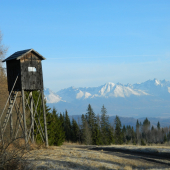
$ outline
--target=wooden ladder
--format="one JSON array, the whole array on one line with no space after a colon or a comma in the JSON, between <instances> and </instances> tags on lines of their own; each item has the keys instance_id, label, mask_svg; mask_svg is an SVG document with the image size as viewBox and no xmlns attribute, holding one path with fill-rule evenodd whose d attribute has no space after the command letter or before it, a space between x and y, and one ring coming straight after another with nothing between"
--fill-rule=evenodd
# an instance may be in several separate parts
<instances>
[{"instance_id":1,"label":"wooden ladder","mask_svg":"<svg viewBox=\"0 0 170 170\"><path fill-rule=\"evenodd\" d=\"M3 134L5 130L9 119L12 112L13 107L18 93L18 91L15 92L14 90L11 94L11 96L9 100L9 106L5 117L4 121L2 125L2 132Z\"/></svg>"}]
</instances>

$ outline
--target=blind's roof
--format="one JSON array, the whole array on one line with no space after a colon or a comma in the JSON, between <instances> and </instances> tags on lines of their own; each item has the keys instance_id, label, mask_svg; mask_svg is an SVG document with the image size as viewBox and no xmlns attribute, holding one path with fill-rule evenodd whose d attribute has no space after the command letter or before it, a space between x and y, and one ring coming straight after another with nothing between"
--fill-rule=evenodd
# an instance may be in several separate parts
<instances>
[{"instance_id":1,"label":"blind's roof","mask_svg":"<svg viewBox=\"0 0 170 170\"><path fill-rule=\"evenodd\" d=\"M47 58L45 58L36 51L33 49L28 49L26 50L18 51L13 54L1 62L3 62L11 60L19 60L20 59L27 54L31 52L33 52L38 56L39 56L41 60L45 60Z\"/></svg>"}]
</instances>

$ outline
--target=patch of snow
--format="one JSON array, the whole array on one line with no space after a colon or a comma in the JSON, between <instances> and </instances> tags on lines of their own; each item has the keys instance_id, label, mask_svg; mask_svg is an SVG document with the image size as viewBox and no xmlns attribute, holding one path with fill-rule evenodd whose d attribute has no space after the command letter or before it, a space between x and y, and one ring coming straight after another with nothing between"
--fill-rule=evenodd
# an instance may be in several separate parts
<instances>
[{"instance_id":1,"label":"patch of snow","mask_svg":"<svg viewBox=\"0 0 170 170\"><path fill-rule=\"evenodd\" d=\"M49 94L49 95L45 97L47 101L47 103L59 103L57 102L61 101L61 97L57 95L55 95L52 93Z\"/></svg>"},{"instance_id":2,"label":"patch of snow","mask_svg":"<svg viewBox=\"0 0 170 170\"><path fill-rule=\"evenodd\" d=\"M131 94L139 96L141 95L136 91L135 91L128 87L124 88L124 90L125 96L129 97Z\"/></svg>"},{"instance_id":3,"label":"patch of snow","mask_svg":"<svg viewBox=\"0 0 170 170\"><path fill-rule=\"evenodd\" d=\"M170 94L170 87L168 87L168 91Z\"/></svg>"},{"instance_id":4,"label":"patch of snow","mask_svg":"<svg viewBox=\"0 0 170 170\"><path fill-rule=\"evenodd\" d=\"M155 79L155 85L160 85L161 84L159 80Z\"/></svg>"},{"instance_id":5,"label":"patch of snow","mask_svg":"<svg viewBox=\"0 0 170 170\"><path fill-rule=\"evenodd\" d=\"M106 90L106 85L103 87L102 88L99 92L102 94L100 95L104 95L104 91Z\"/></svg>"},{"instance_id":6,"label":"patch of snow","mask_svg":"<svg viewBox=\"0 0 170 170\"><path fill-rule=\"evenodd\" d=\"M77 92L76 99L79 99L83 97L84 95L84 93L80 90L78 94Z\"/></svg>"},{"instance_id":7,"label":"patch of snow","mask_svg":"<svg viewBox=\"0 0 170 170\"><path fill-rule=\"evenodd\" d=\"M114 96L117 97L125 97L123 91L122 86L118 85L117 85L114 91Z\"/></svg>"},{"instance_id":8,"label":"patch of snow","mask_svg":"<svg viewBox=\"0 0 170 170\"><path fill-rule=\"evenodd\" d=\"M85 92L85 99L91 96L91 94L87 92Z\"/></svg>"}]
</instances>

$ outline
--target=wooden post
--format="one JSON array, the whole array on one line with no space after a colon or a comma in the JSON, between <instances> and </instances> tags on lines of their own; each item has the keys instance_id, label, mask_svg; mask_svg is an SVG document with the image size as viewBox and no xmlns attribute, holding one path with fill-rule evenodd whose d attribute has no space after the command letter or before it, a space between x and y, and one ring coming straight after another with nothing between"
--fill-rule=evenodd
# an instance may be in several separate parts
<instances>
[{"instance_id":1,"label":"wooden post","mask_svg":"<svg viewBox=\"0 0 170 170\"><path fill-rule=\"evenodd\" d=\"M34 143L34 121L33 108L33 101L32 90L30 93L30 101L31 115L31 126L32 124L31 134L32 138L31 136L32 139L32 143Z\"/></svg>"},{"instance_id":2,"label":"wooden post","mask_svg":"<svg viewBox=\"0 0 170 170\"><path fill-rule=\"evenodd\" d=\"M25 98L24 91L22 88L22 103L23 111L23 115L24 129L24 134L25 142L27 145L27 132L26 121L25 108Z\"/></svg>"},{"instance_id":3,"label":"wooden post","mask_svg":"<svg viewBox=\"0 0 170 170\"><path fill-rule=\"evenodd\" d=\"M45 105L44 100L44 94L43 90L41 90L42 96L43 112L44 122L44 127L45 137L46 147L48 147L48 139L47 130L46 117Z\"/></svg>"}]
</instances>

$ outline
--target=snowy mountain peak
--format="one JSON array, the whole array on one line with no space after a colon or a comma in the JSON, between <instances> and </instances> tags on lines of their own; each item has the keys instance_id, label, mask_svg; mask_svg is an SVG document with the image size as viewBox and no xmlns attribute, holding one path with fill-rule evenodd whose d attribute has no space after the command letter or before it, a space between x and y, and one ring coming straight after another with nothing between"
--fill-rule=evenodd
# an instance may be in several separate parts
<instances>
[{"instance_id":1,"label":"snowy mountain peak","mask_svg":"<svg viewBox=\"0 0 170 170\"><path fill-rule=\"evenodd\" d=\"M103 86L99 92L101 96L102 94L104 97L107 93L111 92L113 88L115 85L116 84L110 82L108 83L107 83Z\"/></svg>"},{"instance_id":2,"label":"snowy mountain peak","mask_svg":"<svg viewBox=\"0 0 170 170\"><path fill-rule=\"evenodd\" d=\"M154 81L156 86L157 85L161 85L161 82L155 78Z\"/></svg>"},{"instance_id":3,"label":"snowy mountain peak","mask_svg":"<svg viewBox=\"0 0 170 170\"><path fill-rule=\"evenodd\" d=\"M157 79L152 79L154 80L149 80L145 82L141 83L131 84L124 85L120 83L114 84L116 83L109 82L101 86L97 87L90 87L80 88L72 87L74 86L64 89L63 89L56 93L52 92L49 88L45 88L45 95L48 103L56 103L62 101L71 102L75 100L84 100L98 98L115 98L119 97L124 98L132 96L146 96L151 95L153 96L159 93L161 93L159 95L163 94L164 93L170 93L170 82L165 80L161 81ZM162 89L161 91L157 89Z\"/></svg>"},{"instance_id":4,"label":"snowy mountain peak","mask_svg":"<svg viewBox=\"0 0 170 170\"><path fill-rule=\"evenodd\" d=\"M153 80L148 80L144 82L133 84L128 84L124 85L120 83L116 83L109 82L103 85L96 87L88 87L84 88L80 87L71 87L61 90L56 93L52 92L49 88L45 88L45 94L48 105L52 107L55 105L58 111L63 111L66 109L72 114L79 114L84 113L89 102L93 107L96 113L100 113L101 106L104 104L109 114L135 116L133 115L152 116L150 115L159 116L161 114L164 116L170 116L169 112L170 108L169 104L170 102L170 81L165 80L151 79Z\"/></svg>"},{"instance_id":5,"label":"snowy mountain peak","mask_svg":"<svg viewBox=\"0 0 170 170\"><path fill-rule=\"evenodd\" d=\"M61 97L58 95L57 95L52 91L48 88L44 88L44 92L47 103L56 103L62 101L63 101Z\"/></svg>"}]
</instances>

